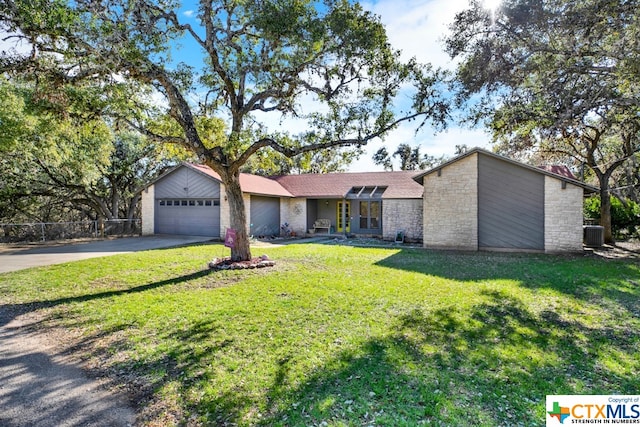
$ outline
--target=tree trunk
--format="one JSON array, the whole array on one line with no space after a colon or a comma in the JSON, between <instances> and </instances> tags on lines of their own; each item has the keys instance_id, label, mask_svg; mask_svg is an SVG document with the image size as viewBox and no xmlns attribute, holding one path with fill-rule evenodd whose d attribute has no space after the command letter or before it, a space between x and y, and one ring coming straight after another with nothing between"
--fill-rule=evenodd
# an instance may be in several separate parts
<instances>
[{"instance_id":1,"label":"tree trunk","mask_svg":"<svg viewBox=\"0 0 640 427\"><path fill-rule=\"evenodd\" d=\"M231 250L231 259L234 261L245 261L251 259L250 244L246 226L247 222L243 197L239 181L239 173L232 173L225 177L223 175L223 182L228 200L231 229L235 230L236 236L235 243Z\"/></svg>"},{"instance_id":2,"label":"tree trunk","mask_svg":"<svg viewBox=\"0 0 640 427\"><path fill-rule=\"evenodd\" d=\"M608 179L604 182L600 182L600 198L601 202L600 209L600 225L604 227L604 243L614 243L612 232L611 217L611 204L610 193L608 183Z\"/></svg>"},{"instance_id":3,"label":"tree trunk","mask_svg":"<svg viewBox=\"0 0 640 427\"><path fill-rule=\"evenodd\" d=\"M133 196L129 202L129 205L127 211L127 215L126 219L131 220L133 220L136 213L137 206L139 202L141 195L139 192Z\"/></svg>"},{"instance_id":4,"label":"tree trunk","mask_svg":"<svg viewBox=\"0 0 640 427\"><path fill-rule=\"evenodd\" d=\"M111 194L111 218L109 219L118 219L119 217L119 197L117 189L116 191L115 183L111 182L112 187Z\"/></svg>"}]
</instances>

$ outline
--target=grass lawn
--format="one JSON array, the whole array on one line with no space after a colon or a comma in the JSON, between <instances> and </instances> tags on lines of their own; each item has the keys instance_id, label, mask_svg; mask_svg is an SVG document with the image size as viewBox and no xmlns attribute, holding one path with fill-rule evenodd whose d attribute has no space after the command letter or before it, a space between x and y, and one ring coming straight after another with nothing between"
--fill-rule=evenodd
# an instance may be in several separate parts
<instances>
[{"instance_id":1,"label":"grass lawn","mask_svg":"<svg viewBox=\"0 0 640 427\"><path fill-rule=\"evenodd\" d=\"M41 327L68 331L69 341L101 375L109 375L119 384L138 391L143 421L148 425L404 426L427 425L544 425L546 394L640 394L640 267L637 261L610 261L592 257L423 251L419 249L371 248L315 244L294 245L253 251L255 256L265 252L278 263L273 269L210 272L204 268L209 259L226 253L221 245L204 245L115 256L0 275L0 302L5 310L36 313L44 318Z\"/></svg>"}]
</instances>

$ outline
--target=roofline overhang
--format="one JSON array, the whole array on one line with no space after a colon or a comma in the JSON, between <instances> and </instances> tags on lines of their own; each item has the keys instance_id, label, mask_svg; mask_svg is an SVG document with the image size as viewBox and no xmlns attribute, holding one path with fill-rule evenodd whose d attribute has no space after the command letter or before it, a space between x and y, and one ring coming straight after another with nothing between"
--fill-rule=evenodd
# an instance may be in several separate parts
<instances>
[{"instance_id":1,"label":"roofline overhang","mask_svg":"<svg viewBox=\"0 0 640 427\"><path fill-rule=\"evenodd\" d=\"M547 176L578 186L591 193L596 193L600 191L599 188L592 186L578 180L573 179L529 165L489 151L480 147L476 147L440 165L413 177L413 179L421 185L424 185L424 177L440 170L448 166L474 154L483 154L491 157L541 174Z\"/></svg>"}]
</instances>

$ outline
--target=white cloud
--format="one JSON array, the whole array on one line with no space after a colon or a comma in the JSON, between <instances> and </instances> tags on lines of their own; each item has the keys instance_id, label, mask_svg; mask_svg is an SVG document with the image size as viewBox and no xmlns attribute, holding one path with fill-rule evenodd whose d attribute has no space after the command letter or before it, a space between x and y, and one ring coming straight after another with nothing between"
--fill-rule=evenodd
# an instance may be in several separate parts
<instances>
[{"instance_id":1,"label":"white cloud","mask_svg":"<svg viewBox=\"0 0 640 427\"><path fill-rule=\"evenodd\" d=\"M380 16L382 22L386 28L388 36L393 47L402 50L404 60L414 57L420 62L452 70L455 65L444 50L443 38L449 32L448 27L453 21L455 14L468 6L468 0L381 0L370 2L363 2L362 6ZM366 153L349 168L353 171L367 171L382 170L382 167L375 165L372 160L373 154L385 144L392 154L400 143L407 143L413 146L420 145L422 153L438 157L443 156L453 156L456 145L465 144L470 147L479 146L485 148L490 147L490 137L483 129L465 129L451 125L448 131L436 134L427 126L416 135L413 126L415 122L403 125L389 135L384 142L375 142L367 146Z\"/></svg>"},{"instance_id":2,"label":"white cloud","mask_svg":"<svg viewBox=\"0 0 640 427\"><path fill-rule=\"evenodd\" d=\"M29 54L32 48L31 44L25 41L24 38L19 37L19 33L10 33L0 30L0 52L5 53L17 53L22 55Z\"/></svg>"},{"instance_id":3,"label":"white cloud","mask_svg":"<svg viewBox=\"0 0 640 427\"><path fill-rule=\"evenodd\" d=\"M382 22L385 26L392 46L402 50L404 59L415 57L419 62L430 63L436 66L450 68L452 63L448 55L444 52L442 40L454 18L455 14L468 6L468 0L380 0L376 2L363 2L362 6L380 16Z\"/></svg>"},{"instance_id":4,"label":"white cloud","mask_svg":"<svg viewBox=\"0 0 640 427\"><path fill-rule=\"evenodd\" d=\"M195 14L195 11L190 9L183 12L183 15L188 18L192 18Z\"/></svg>"},{"instance_id":5,"label":"white cloud","mask_svg":"<svg viewBox=\"0 0 640 427\"><path fill-rule=\"evenodd\" d=\"M444 132L435 134L427 129L420 131L416 136L415 129L409 124L402 126L392 133L384 142L380 141L375 141L367 146L364 154L350 166L349 170L354 172L379 171L383 170L382 166L374 165L372 158L373 154L383 146L387 146L387 151L391 154L395 151L398 145L402 143L407 143L412 146L420 146L420 151L423 155L427 154L431 156L438 157L444 156L449 157L453 157L456 145L466 145L470 148L476 147L489 148L490 142L490 138L483 129L468 129L453 127ZM397 160L394 165L398 167Z\"/></svg>"},{"instance_id":6,"label":"white cloud","mask_svg":"<svg viewBox=\"0 0 640 427\"><path fill-rule=\"evenodd\" d=\"M448 27L453 21L455 14L468 6L468 0L380 0L374 3L363 1L362 6L380 16L382 22L385 26L391 43L394 47L403 51L403 59L407 60L412 57L423 63L430 63L437 67L453 69L453 63L444 51L442 40L448 31ZM415 131L416 121L404 124L389 134L384 141L376 140L368 144L363 155L349 167L350 171L380 171L383 167L373 164L372 155L384 145L390 153L394 152L400 143L407 143L412 146L419 145L421 153L437 157L443 156L452 157L455 151L455 146L465 144L470 147L480 146L487 149L490 144L490 137L481 129L466 129L457 127L452 122L448 131L435 134L433 129L426 125L417 135ZM284 127L288 132L295 135L307 129L305 121L288 118L281 122L278 114L256 114L256 118L270 129L280 129ZM308 113L320 107L311 95L299 100L304 113Z\"/></svg>"}]
</instances>

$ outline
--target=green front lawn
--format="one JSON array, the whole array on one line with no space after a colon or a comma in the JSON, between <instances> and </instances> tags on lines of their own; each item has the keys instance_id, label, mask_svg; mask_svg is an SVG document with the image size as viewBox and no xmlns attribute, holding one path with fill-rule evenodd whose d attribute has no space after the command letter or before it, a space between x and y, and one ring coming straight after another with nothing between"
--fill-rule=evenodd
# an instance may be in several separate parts
<instances>
[{"instance_id":1,"label":"green front lawn","mask_svg":"<svg viewBox=\"0 0 640 427\"><path fill-rule=\"evenodd\" d=\"M35 311L45 318L42 328L66 327L71 341L95 369L140 392L143 420L150 425L327 425L331 426L500 425L545 425L545 394L636 394L640 392L640 267L637 262L539 255L440 252L411 249L383 249L300 243L265 251L278 265L270 269L216 272L205 270L207 259L226 254L222 245L204 245L111 257L0 275L0 304L13 312ZM255 256L266 250L254 249Z\"/></svg>"}]
</instances>

